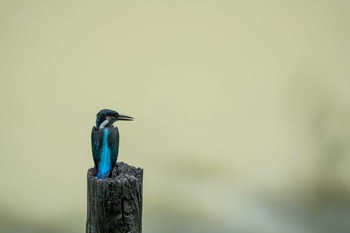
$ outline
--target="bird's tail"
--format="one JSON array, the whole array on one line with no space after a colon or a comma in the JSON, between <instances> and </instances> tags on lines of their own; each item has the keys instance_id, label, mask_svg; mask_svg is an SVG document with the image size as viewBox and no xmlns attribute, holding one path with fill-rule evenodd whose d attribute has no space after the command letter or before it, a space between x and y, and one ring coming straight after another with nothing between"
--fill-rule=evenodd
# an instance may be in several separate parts
<instances>
[{"instance_id":1,"label":"bird's tail","mask_svg":"<svg viewBox=\"0 0 350 233\"><path fill-rule=\"evenodd\" d=\"M97 178L100 179L104 179L108 178L110 171L105 172L101 172L99 171L97 175Z\"/></svg>"}]
</instances>

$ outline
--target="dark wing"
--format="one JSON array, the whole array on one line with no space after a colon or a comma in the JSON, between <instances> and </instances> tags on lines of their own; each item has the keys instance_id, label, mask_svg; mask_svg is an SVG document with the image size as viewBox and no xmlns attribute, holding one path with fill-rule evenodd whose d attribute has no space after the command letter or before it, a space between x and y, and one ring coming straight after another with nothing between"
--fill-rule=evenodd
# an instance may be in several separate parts
<instances>
[{"instance_id":1,"label":"dark wing","mask_svg":"<svg viewBox=\"0 0 350 233\"><path fill-rule=\"evenodd\" d=\"M102 147L103 134L103 130L99 130L94 126L92 129L91 138L91 142L93 158L96 170L96 172L98 168L98 164L100 160L101 151Z\"/></svg>"},{"instance_id":2,"label":"dark wing","mask_svg":"<svg viewBox=\"0 0 350 233\"><path fill-rule=\"evenodd\" d=\"M111 160L112 170L115 165L116 165L117 157L118 159L119 143L119 131L117 127L112 126L110 127L109 128L109 133L108 144L111 151Z\"/></svg>"}]
</instances>

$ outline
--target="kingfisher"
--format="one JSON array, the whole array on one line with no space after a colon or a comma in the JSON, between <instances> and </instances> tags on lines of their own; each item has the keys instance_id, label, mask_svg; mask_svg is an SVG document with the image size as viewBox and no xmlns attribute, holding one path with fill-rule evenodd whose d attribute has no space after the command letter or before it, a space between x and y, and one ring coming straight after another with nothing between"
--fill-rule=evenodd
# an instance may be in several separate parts
<instances>
[{"instance_id":1,"label":"kingfisher","mask_svg":"<svg viewBox=\"0 0 350 233\"><path fill-rule=\"evenodd\" d=\"M116 164L119 148L119 133L118 128L113 126L113 123L119 120L132 121L134 118L129 116L120 114L113 110L107 109L103 109L97 113L96 120L96 125L92 127L91 140L93 158L98 179L104 179L108 178L112 170Z\"/></svg>"}]
</instances>

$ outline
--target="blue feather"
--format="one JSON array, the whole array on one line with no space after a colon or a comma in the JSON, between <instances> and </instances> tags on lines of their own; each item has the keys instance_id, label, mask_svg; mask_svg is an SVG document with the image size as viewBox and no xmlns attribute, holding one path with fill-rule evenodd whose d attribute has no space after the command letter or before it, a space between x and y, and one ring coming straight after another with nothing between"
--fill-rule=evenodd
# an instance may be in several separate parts
<instances>
[{"instance_id":1,"label":"blue feather","mask_svg":"<svg viewBox=\"0 0 350 233\"><path fill-rule=\"evenodd\" d=\"M104 131L103 141L100 159L98 166L98 171L97 178L100 179L105 179L108 177L109 173L111 170L111 152L109 147L108 146L108 138L109 132L108 128L105 128Z\"/></svg>"}]
</instances>

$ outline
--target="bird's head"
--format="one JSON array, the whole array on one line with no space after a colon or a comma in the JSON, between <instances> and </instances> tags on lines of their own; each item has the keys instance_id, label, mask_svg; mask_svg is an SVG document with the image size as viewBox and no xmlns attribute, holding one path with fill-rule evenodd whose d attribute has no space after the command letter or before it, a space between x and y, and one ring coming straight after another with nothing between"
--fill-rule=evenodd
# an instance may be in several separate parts
<instances>
[{"instance_id":1,"label":"bird's head","mask_svg":"<svg viewBox=\"0 0 350 233\"><path fill-rule=\"evenodd\" d=\"M107 127L111 126L114 122L118 120L131 121L133 120L133 117L128 116L120 114L114 110L104 109L97 113L96 120L96 127L100 129L101 128Z\"/></svg>"}]
</instances>

